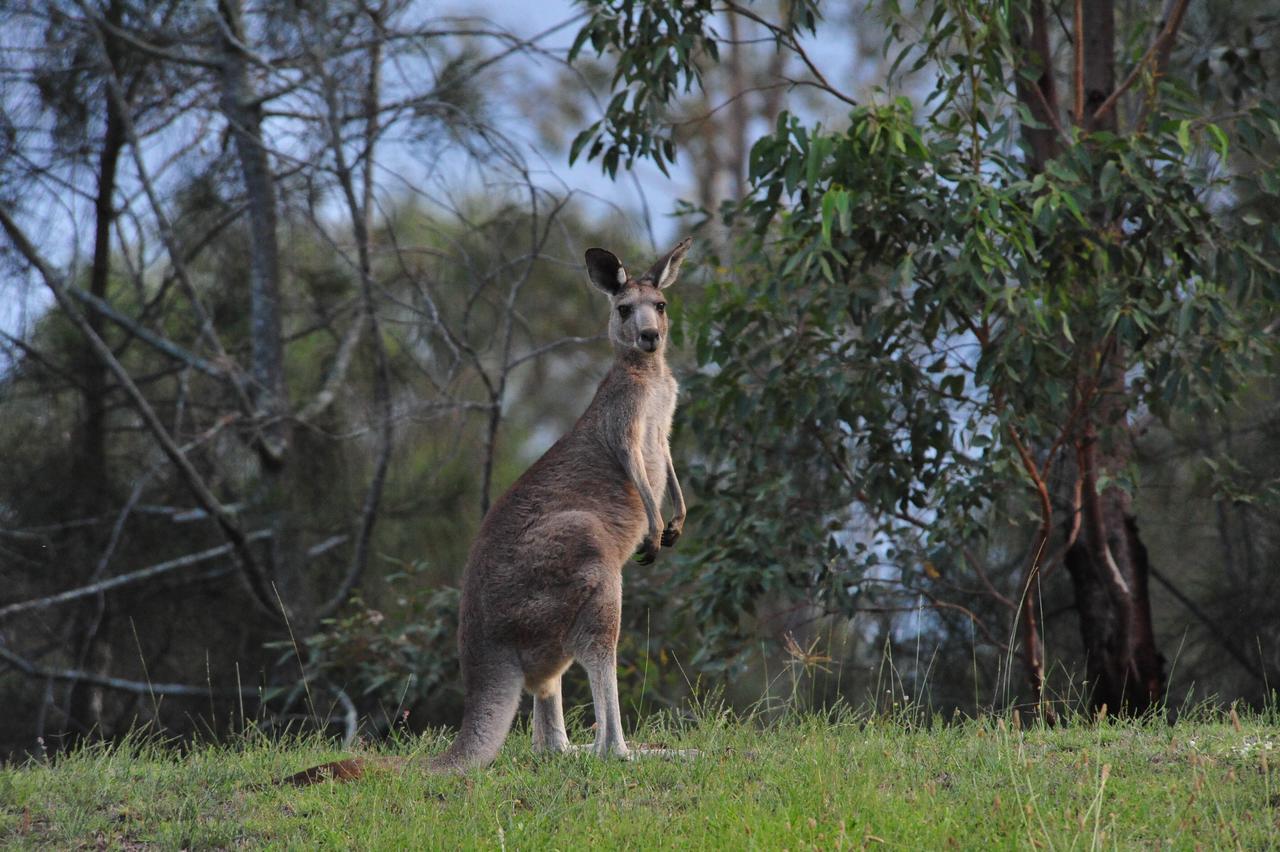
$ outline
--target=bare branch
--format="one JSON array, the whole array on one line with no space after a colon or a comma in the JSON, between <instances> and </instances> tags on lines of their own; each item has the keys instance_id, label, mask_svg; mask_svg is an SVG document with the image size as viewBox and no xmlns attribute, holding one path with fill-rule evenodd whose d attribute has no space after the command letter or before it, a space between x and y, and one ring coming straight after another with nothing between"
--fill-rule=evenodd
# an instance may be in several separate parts
<instances>
[{"instance_id":1,"label":"bare branch","mask_svg":"<svg viewBox=\"0 0 1280 852\"><path fill-rule=\"evenodd\" d=\"M1188 4L1188 0L1173 0L1173 7L1166 15L1163 27L1146 52L1126 78L1097 109L1090 122L1094 126L1112 110L1121 96L1137 81L1145 67L1152 62L1153 76L1159 76L1167 65L1174 38L1179 30ZM1143 118L1150 107L1148 103L1142 110Z\"/></svg>"},{"instance_id":2,"label":"bare branch","mask_svg":"<svg viewBox=\"0 0 1280 852\"><path fill-rule=\"evenodd\" d=\"M76 669L51 669L37 664L0 645L0 658L30 677L62 681L81 682L116 690L145 695L190 696L233 696L255 697L259 695L258 690L244 687L236 689L215 689L205 686L161 682L157 683L131 680L107 676Z\"/></svg>"},{"instance_id":3,"label":"bare branch","mask_svg":"<svg viewBox=\"0 0 1280 852\"><path fill-rule=\"evenodd\" d=\"M350 566L335 592L317 611L316 619L326 618L341 607L360 580L368 562L369 550L388 471L393 442L393 426L389 359L375 307L370 228L372 211L372 180L379 123L381 43L376 41L370 45L369 68L364 95L365 117L365 164L363 192L357 197L353 167L349 164L343 142L336 82L328 72L321 57L314 57L316 71L321 76L327 110L327 124L334 167L352 222L358 256L363 320L368 323L375 361L373 388L375 405L380 417L374 475L366 492ZM370 11L375 26L381 25L377 13Z\"/></svg>"},{"instance_id":4,"label":"bare branch","mask_svg":"<svg viewBox=\"0 0 1280 852\"><path fill-rule=\"evenodd\" d=\"M785 41L790 49L795 52L815 79L815 85L826 93L851 106L858 106L857 101L845 94L830 83L812 60L796 38L779 26L768 21L754 12L734 2L725 2L725 9L732 13L739 15L764 27L771 32L780 43Z\"/></svg>"},{"instance_id":5,"label":"bare branch","mask_svg":"<svg viewBox=\"0 0 1280 852\"><path fill-rule=\"evenodd\" d=\"M1240 652L1231 639L1232 631L1224 629L1210 616L1175 586L1167 577L1152 566L1148 566L1149 574L1160 582L1184 607L1202 622L1216 641L1245 671L1258 680L1265 680L1265 675L1250 659Z\"/></svg>"},{"instance_id":6,"label":"bare branch","mask_svg":"<svg viewBox=\"0 0 1280 852\"><path fill-rule=\"evenodd\" d=\"M221 379L228 379L227 371L221 367L184 349L171 341L152 332L132 320L117 310L104 300L69 284L66 288L68 294L87 306L97 313L111 320L134 336L160 352L182 362L207 375Z\"/></svg>"},{"instance_id":7,"label":"bare branch","mask_svg":"<svg viewBox=\"0 0 1280 852\"><path fill-rule=\"evenodd\" d=\"M1073 53L1074 65L1073 70L1074 96L1073 119L1077 125L1082 124L1084 116L1085 80L1085 59L1084 16L1082 0L1075 0L1073 26L1074 26Z\"/></svg>"},{"instance_id":8,"label":"bare branch","mask_svg":"<svg viewBox=\"0 0 1280 852\"><path fill-rule=\"evenodd\" d=\"M75 306L61 277L40 254L4 207L0 205L0 224L18 251L40 274L61 308L88 342L95 354L113 375L131 401L162 450L179 472L199 504L217 520L219 526L232 544L254 598L265 610L278 618L280 614L272 602L267 581L246 537L171 436L132 378L102 339L97 335L84 316Z\"/></svg>"},{"instance_id":9,"label":"bare branch","mask_svg":"<svg viewBox=\"0 0 1280 852\"><path fill-rule=\"evenodd\" d=\"M230 543L218 546L163 562L135 571L46 597L19 602L0 607L0 620L21 612L48 608L119 588L132 585L188 567L233 554L233 547ZM270 538L271 531L255 531L246 536L247 541L252 542Z\"/></svg>"},{"instance_id":10,"label":"bare branch","mask_svg":"<svg viewBox=\"0 0 1280 852\"><path fill-rule=\"evenodd\" d=\"M561 348L568 346L591 344L608 339L606 334L598 334L588 337L572 336L561 338L538 347L508 362L507 371Z\"/></svg>"},{"instance_id":11,"label":"bare branch","mask_svg":"<svg viewBox=\"0 0 1280 852\"><path fill-rule=\"evenodd\" d=\"M204 308L197 290L187 270L184 256L178 247L172 224L165 212L145 161L136 127L124 96L123 87L104 44L101 29L94 28L101 60L101 70L106 79L108 93L120 115L122 127L128 140L138 179L151 206L172 266L197 318L202 336L209 342L219 361L227 365L227 374L231 379L245 413L252 416L254 408L244 383L242 371L226 351L217 335L212 318ZM77 4L86 15L92 17L92 12L84 0L76 0Z\"/></svg>"}]
</instances>

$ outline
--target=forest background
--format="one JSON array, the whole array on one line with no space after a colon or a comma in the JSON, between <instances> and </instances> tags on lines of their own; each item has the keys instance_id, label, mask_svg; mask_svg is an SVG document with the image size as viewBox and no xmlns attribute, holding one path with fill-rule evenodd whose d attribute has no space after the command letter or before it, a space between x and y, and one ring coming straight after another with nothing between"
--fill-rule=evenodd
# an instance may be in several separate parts
<instances>
[{"instance_id":1,"label":"forest background","mask_svg":"<svg viewBox=\"0 0 1280 852\"><path fill-rule=\"evenodd\" d=\"M580 267L584 248L603 244L638 268L686 232L699 246L673 302L673 357L684 388L673 444L691 510L684 540L655 565L628 567L619 679L633 717L716 688L736 707L917 704L943 714L1013 706L1051 719L1065 707L1168 713L1198 701L1267 703L1280 673L1280 412L1275 401L1280 245L1276 17L1267 4L1086 2L866 4L593 2L541 9L538 20L496 3L488 16L410 0L266 3L153 0L0 3L0 579L0 755L32 754L145 726L179 737L318 726L345 737L456 722L461 702L454 647L458 582L470 540L491 500L576 420L609 362L602 310Z\"/></svg>"}]
</instances>

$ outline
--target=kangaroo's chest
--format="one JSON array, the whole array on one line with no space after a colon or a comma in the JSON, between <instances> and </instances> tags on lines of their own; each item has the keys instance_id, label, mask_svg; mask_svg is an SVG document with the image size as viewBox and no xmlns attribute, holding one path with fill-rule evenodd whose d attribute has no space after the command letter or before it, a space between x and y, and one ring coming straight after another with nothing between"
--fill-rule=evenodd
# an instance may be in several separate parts
<instances>
[{"instance_id":1,"label":"kangaroo's chest","mask_svg":"<svg viewBox=\"0 0 1280 852\"><path fill-rule=\"evenodd\" d=\"M648 477L655 490L660 490L666 482L666 461L669 451L669 438L677 399L678 387L674 378L668 377L662 381L654 383L644 396L640 409L639 437L642 444L642 452Z\"/></svg>"}]
</instances>

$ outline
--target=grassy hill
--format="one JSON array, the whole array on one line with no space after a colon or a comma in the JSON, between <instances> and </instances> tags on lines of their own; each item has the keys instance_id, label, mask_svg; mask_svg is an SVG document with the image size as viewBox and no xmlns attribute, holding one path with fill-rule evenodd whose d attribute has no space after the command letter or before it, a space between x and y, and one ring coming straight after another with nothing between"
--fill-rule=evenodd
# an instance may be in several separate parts
<instances>
[{"instance_id":1,"label":"grassy hill","mask_svg":"<svg viewBox=\"0 0 1280 852\"><path fill-rule=\"evenodd\" d=\"M1205 712L1177 724L1075 721L1052 729L1020 728L1011 718L988 718L922 725L903 717L888 720L845 713L833 718L797 717L766 725L706 712L695 722L652 721L633 739L701 751L697 758L601 762L587 755L536 757L519 729L493 767L457 778L387 770L350 784L324 784L304 789L274 786L272 780L338 755L320 742L282 744L251 735L234 745L200 747L182 752L138 738L123 746L86 748L55 763L0 768L0 840L6 848L286 847L301 848L691 848L832 849L875 846L906 848L1276 848L1280 840L1280 726L1274 712L1242 719ZM365 751L412 755L441 749L445 737L425 737Z\"/></svg>"}]
</instances>

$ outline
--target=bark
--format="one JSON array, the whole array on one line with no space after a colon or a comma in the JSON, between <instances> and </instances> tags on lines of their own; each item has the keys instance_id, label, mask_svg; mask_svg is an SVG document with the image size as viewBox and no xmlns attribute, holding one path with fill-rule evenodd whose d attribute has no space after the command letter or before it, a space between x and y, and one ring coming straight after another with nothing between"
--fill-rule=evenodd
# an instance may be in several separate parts
<instances>
[{"instance_id":1,"label":"bark","mask_svg":"<svg viewBox=\"0 0 1280 852\"><path fill-rule=\"evenodd\" d=\"M1153 632L1148 583L1150 569L1147 551L1140 538L1129 493L1115 486L1099 489L1101 475L1116 476L1128 466L1134 449L1127 423L1129 401L1122 349L1105 341L1094 357L1103 361L1093 407L1079 429L1075 450L1081 490L1082 533L1063 558L1074 586L1092 704L1096 711L1106 707L1111 714L1142 715L1162 700L1165 676L1164 660L1157 649Z\"/></svg>"},{"instance_id":2,"label":"bark","mask_svg":"<svg viewBox=\"0 0 1280 852\"><path fill-rule=\"evenodd\" d=\"M1106 707L1110 713L1143 714L1157 705L1164 695L1164 659L1155 645L1148 588L1149 563L1147 551L1141 540L1128 493L1114 486L1098 491L1101 475L1117 476L1128 466L1134 448L1127 428L1129 397L1125 374L1126 352L1111 338L1104 338L1081 362L1083 370L1099 369L1097 385L1090 390L1095 402L1076 435L1077 468L1082 488L1082 527L1080 537L1063 557L1074 586L1093 708ZM1114 108L1101 109L1116 90L1114 0L1083 0L1076 6L1083 19L1077 22L1078 87L1075 101L1083 107L1076 116L1084 131L1116 131L1117 122Z\"/></svg>"},{"instance_id":3,"label":"bark","mask_svg":"<svg viewBox=\"0 0 1280 852\"><path fill-rule=\"evenodd\" d=\"M249 258L249 291L252 394L261 433L260 454L269 467L281 464L290 442L285 414L287 395L284 370L278 240L273 177L261 131L262 113L249 79L248 59L243 48L245 37L240 0L219 0L219 9L225 28L220 78L221 106L234 138L248 201L250 221Z\"/></svg>"},{"instance_id":4,"label":"bark","mask_svg":"<svg viewBox=\"0 0 1280 852\"><path fill-rule=\"evenodd\" d=\"M1045 164L1057 154L1057 118L1058 100L1049 44L1047 20L1043 0L1031 0L1028 11L1028 20L1019 19L1015 26L1015 41L1022 48L1025 65L1016 76L1018 98L1027 108L1039 127L1024 126L1021 131L1028 155L1028 169L1033 174L1042 172Z\"/></svg>"},{"instance_id":5,"label":"bark","mask_svg":"<svg viewBox=\"0 0 1280 852\"><path fill-rule=\"evenodd\" d=\"M1027 108L1038 126L1023 126L1022 131L1029 175L1042 172L1047 162L1057 155L1059 140L1057 115L1058 101L1048 39L1046 11L1042 0L1031 0L1025 17L1014 21L1014 40L1023 52L1022 58L1026 66L1016 70L1016 87L1018 98ZM1053 514L1048 490L1027 448L1011 427L1010 438L1018 450L1028 476L1036 490L1040 506L1041 521L1021 583L1019 610L1024 665L1034 703L1047 723L1052 724L1055 715L1044 699L1045 672L1043 647L1038 612L1044 552L1052 530Z\"/></svg>"},{"instance_id":6,"label":"bark","mask_svg":"<svg viewBox=\"0 0 1280 852\"><path fill-rule=\"evenodd\" d=\"M728 16L732 46L727 60L731 77L730 128L730 166L736 200L747 196L748 121L747 106L748 86L743 67L739 15Z\"/></svg>"},{"instance_id":7,"label":"bark","mask_svg":"<svg viewBox=\"0 0 1280 852\"><path fill-rule=\"evenodd\" d=\"M1083 114L1077 118L1086 130L1116 130L1115 110L1108 111L1094 120L1094 116L1115 89L1115 23L1114 0L1081 0L1077 8L1083 12L1083 18L1078 27L1081 43L1076 47L1082 59L1081 92L1077 92L1077 102L1083 104Z\"/></svg>"},{"instance_id":8,"label":"bark","mask_svg":"<svg viewBox=\"0 0 1280 852\"><path fill-rule=\"evenodd\" d=\"M1112 506L1102 513L1109 522L1103 531L1106 545L1120 573L1127 580L1128 592L1117 595L1107 567L1094 555L1095 542L1080 541L1066 552L1064 560L1073 582L1082 638L1087 657L1086 667L1091 703L1095 710L1107 709L1111 714L1140 715L1153 709L1162 700L1165 680L1165 659L1156 646L1152 629L1148 581L1150 573L1147 550L1141 541L1135 519ZM1094 534L1088 530L1081 539L1089 538ZM1113 503L1100 496L1094 501Z\"/></svg>"},{"instance_id":9,"label":"bark","mask_svg":"<svg viewBox=\"0 0 1280 852\"><path fill-rule=\"evenodd\" d=\"M85 343L82 368L83 386L84 420L79 452L79 473L76 478L85 504L83 511L88 515L97 515L103 510L108 491L106 461L106 397L109 380L107 372L89 346ZM95 233L92 265L90 271L89 292L99 300L107 301L110 270L111 230L114 219L114 198L118 161L124 142L124 132L114 103L109 102L102 148L99 159L97 194L95 198ZM89 318L90 325L102 337L104 332L103 318L93 313Z\"/></svg>"},{"instance_id":10,"label":"bark","mask_svg":"<svg viewBox=\"0 0 1280 852\"><path fill-rule=\"evenodd\" d=\"M1049 491L1028 450L1015 428L1009 428L1009 438L1017 450L1030 480L1037 493L1040 507L1041 523L1033 544L1021 587L1020 614L1023 637L1023 657L1035 706L1047 723L1053 724L1055 716L1052 710L1044 701L1044 689L1045 679L1043 645L1038 621L1038 608L1040 604L1041 569L1045 548L1052 531L1053 513Z\"/></svg>"}]
</instances>

